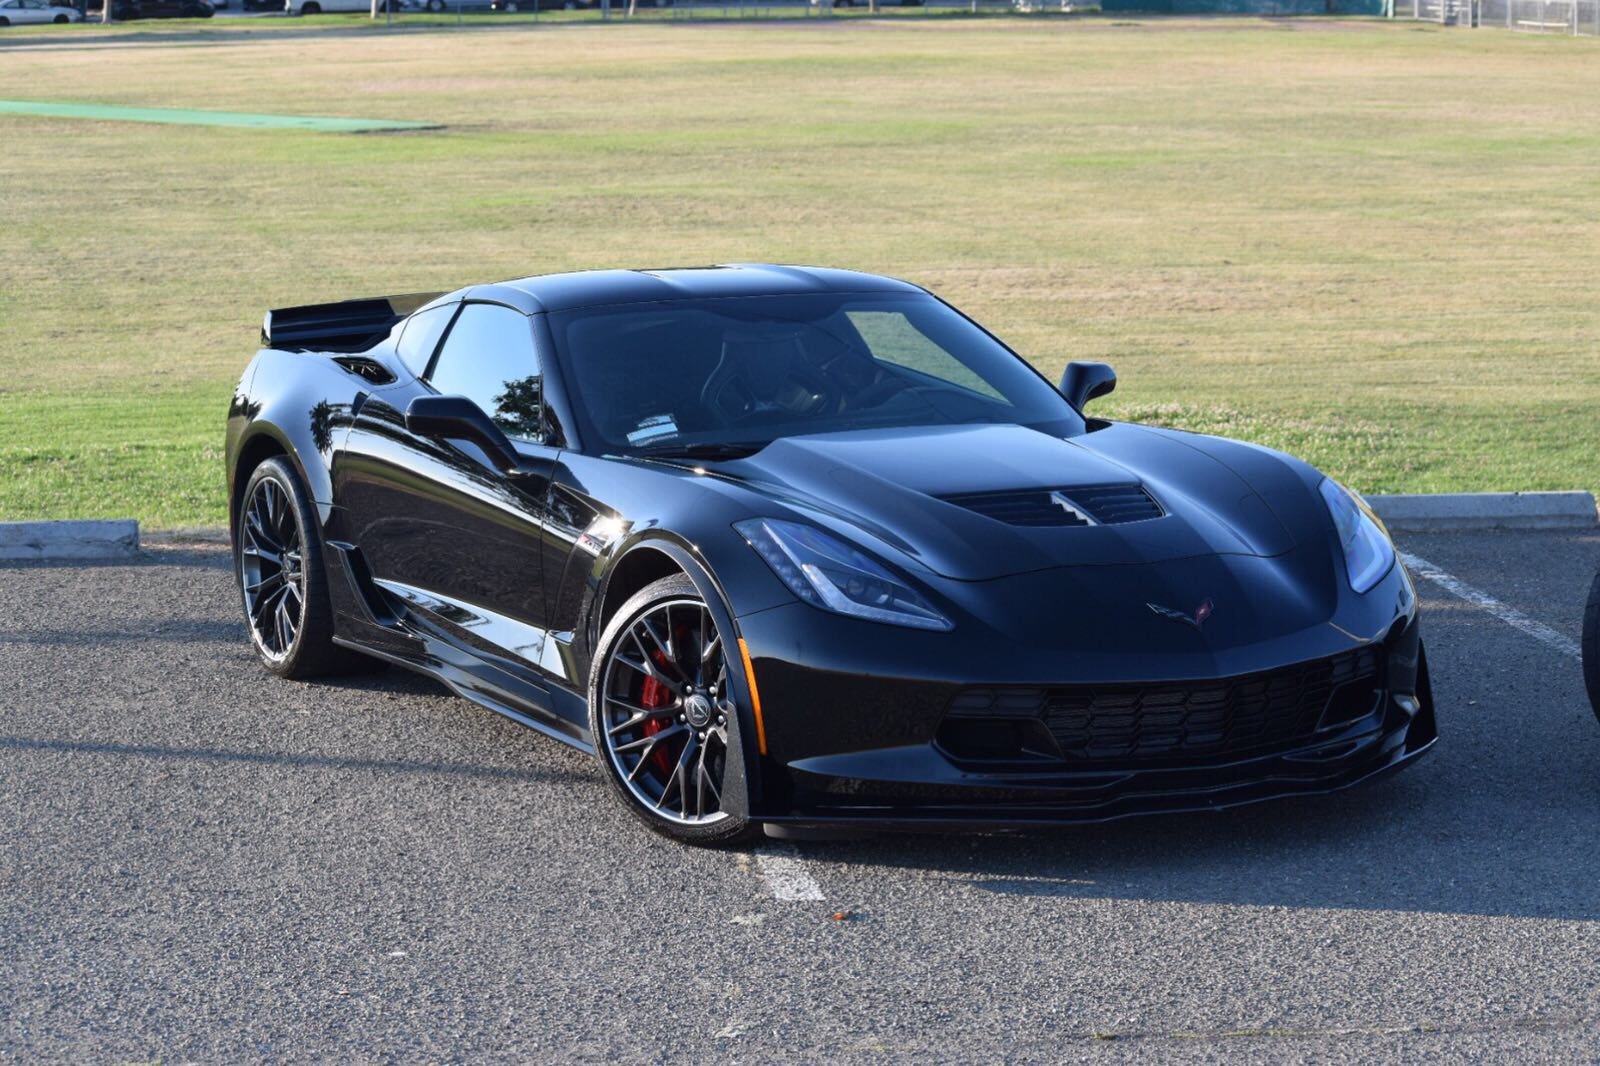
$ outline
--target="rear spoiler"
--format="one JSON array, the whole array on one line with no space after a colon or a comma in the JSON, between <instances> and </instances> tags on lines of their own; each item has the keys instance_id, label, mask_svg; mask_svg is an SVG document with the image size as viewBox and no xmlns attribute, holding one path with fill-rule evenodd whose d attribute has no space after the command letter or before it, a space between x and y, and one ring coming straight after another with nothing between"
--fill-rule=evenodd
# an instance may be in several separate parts
<instances>
[{"instance_id":1,"label":"rear spoiler","mask_svg":"<svg viewBox=\"0 0 1600 1066\"><path fill-rule=\"evenodd\" d=\"M286 350L359 351L370 347L385 337L396 323L413 311L439 297L444 293L414 293L281 308L267 311L262 325L261 342L264 347Z\"/></svg>"}]
</instances>

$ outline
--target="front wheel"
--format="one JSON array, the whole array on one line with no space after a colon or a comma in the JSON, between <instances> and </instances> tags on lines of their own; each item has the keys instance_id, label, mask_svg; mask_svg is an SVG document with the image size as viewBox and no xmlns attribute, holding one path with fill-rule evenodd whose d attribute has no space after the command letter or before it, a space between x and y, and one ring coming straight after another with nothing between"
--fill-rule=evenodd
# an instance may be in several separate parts
<instances>
[{"instance_id":1,"label":"front wheel","mask_svg":"<svg viewBox=\"0 0 1600 1066\"><path fill-rule=\"evenodd\" d=\"M1582 668L1587 691L1593 712L1600 718L1600 573L1597 573L1591 585L1587 602L1582 633Z\"/></svg>"},{"instance_id":2,"label":"front wheel","mask_svg":"<svg viewBox=\"0 0 1600 1066\"><path fill-rule=\"evenodd\" d=\"M590 730L601 769L629 811L655 831L685 843L726 846L752 838L755 828L749 820L726 810L725 792L731 740L737 737L738 705L730 677L728 642L692 581L680 574L654 582L633 596L616 612L602 635L591 672L589 691Z\"/></svg>"}]
</instances>

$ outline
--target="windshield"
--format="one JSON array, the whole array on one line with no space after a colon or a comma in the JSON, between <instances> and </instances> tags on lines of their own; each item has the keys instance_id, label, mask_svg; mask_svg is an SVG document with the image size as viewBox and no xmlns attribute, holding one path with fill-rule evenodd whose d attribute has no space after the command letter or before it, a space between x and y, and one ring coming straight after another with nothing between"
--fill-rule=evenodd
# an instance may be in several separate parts
<instances>
[{"instance_id":1,"label":"windshield","mask_svg":"<svg viewBox=\"0 0 1600 1066\"><path fill-rule=\"evenodd\" d=\"M1021 424L1064 436L1083 432L1084 422L1055 389L1014 354L943 302L924 294L870 293L731 298L590 308L548 315L552 336L587 439L603 441L603 450L628 454L682 454L716 458L748 453L782 437L863 429L983 424Z\"/></svg>"}]
</instances>

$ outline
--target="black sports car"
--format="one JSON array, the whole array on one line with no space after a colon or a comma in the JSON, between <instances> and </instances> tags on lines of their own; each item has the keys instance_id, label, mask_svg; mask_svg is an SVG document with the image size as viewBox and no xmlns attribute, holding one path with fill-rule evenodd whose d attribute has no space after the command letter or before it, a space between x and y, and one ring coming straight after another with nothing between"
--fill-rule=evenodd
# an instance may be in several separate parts
<instances>
[{"instance_id":1,"label":"black sports car","mask_svg":"<svg viewBox=\"0 0 1600 1066\"><path fill-rule=\"evenodd\" d=\"M1434 713L1413 588L1382 526L1360 499L1298 460L1250 444L1086 417L1084 406L1116 383L1105 364L1072 363L1058 390L985 330L919 286L841 270L740 266L556 274L427 295L357 300L272 311L229 411L226 458L237 574L254 645L272 673L298 678L384 660L432 675L469 699L595 755L614 792L645 824L680 840L708 843L829 828L1017 827L1226 806L1342 788L1413 761L1435 742Z\"/></svg>"}]
</instances>

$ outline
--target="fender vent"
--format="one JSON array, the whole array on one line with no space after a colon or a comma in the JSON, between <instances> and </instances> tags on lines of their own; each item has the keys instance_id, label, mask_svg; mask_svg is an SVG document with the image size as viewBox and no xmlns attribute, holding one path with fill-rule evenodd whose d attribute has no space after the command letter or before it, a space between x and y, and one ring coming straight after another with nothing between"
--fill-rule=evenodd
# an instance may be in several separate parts
<instances>
[{"instance_id":1,"label":"fender vent","mask_svg":"<svg viewBox=\"0 0 1600 1066\"><path fill-rule=\"evenodd\" d=\"M338 357L332 360L347 371L358 376L375 385L384 385L392 383L395 379L394 375L380 363L368 358L356 356Z\"/></svg>"},{"instance_id":2,"label":"fender vent","mask_svg":"<svg viewBox=\"0 0 1600 1066\"><path fill-rule=\"evenodd\" d=\"M1161 518L1165 513L1157 501L1139 483L1117 484L946 496L944 500L1004 523L1017 526L1054 527L1119 524Z\"/></svg>"}]
</instances>

